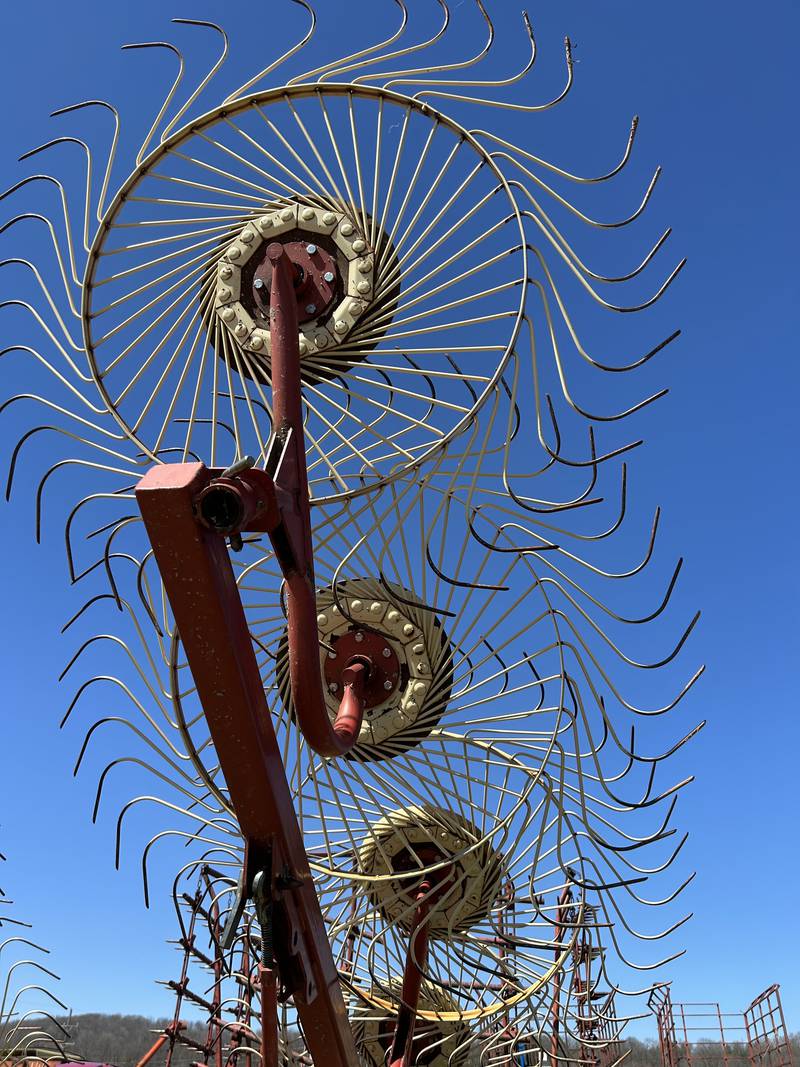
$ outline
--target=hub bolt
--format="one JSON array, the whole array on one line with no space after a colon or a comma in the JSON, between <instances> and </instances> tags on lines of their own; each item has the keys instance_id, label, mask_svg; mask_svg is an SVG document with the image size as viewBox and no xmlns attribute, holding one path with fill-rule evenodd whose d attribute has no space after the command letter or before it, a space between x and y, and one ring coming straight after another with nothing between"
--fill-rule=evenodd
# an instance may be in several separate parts
<instances>
[{"instance_id":1,"label":"hub bolt","mask_svg":"<svg viewBox=\"0 0 800 1067\"><path fill-rule=\"evenodd\" d=\"M315 304L308 304L305 308L306 314L314 314L317 310Z\"/></svg>"},{"instance_id":2,"label":"hub bolt","mask_svg":"<svg viewBox=\"0 0 800 1067\"><path fill-rule=\"evenodd\" d=\"M254 285L255 289L260 290L264 287L264 281L260 278L255 278Z\"/></svg>"},{"instance_id":3,"label":"hub bolt","mask_svg":"<svg viewBox=\"0 0 800 1067\"><path fill-rule=\"evenodd\" d=\"M335 277L334 273L331 271L326 271L323 276L326 282L331 283L334 281Z\"/></svg>"},{"instance_id":4,"label":"hub bolt","mask_svg":"<svg viewBox=\"0 0 800 1067\"><path fill-rule=\"evenodd\" d=\"M393 687L393 683L389 679L385 679L383 686L385 691L390 691Z\"/></svg>"},{"instance_id":5,"label":"hub bolt","mask_svg":"<svg viewBox=\"0 0 800 1067\"><path fill-rule=\"evenodd\" d=\"M359 643L363 641L364 637L363 633L359 631L355 633L354 637L355 641Z\"/></svg>"},{"instance_id":6,"label":"hub bolt","mask_svg":"<svg viewBox=\"0 0 800 1067\"><path fill-rule=\"evenodd\" d=\"M314 244L308 244L306 247L306 252L310 255L314 255L317 251L317 246Z\"/></svg>"},{"instance_id":7,"label":"hub bolt","mask_svg":"<svg viewBox=\"0 0 800 1067\"><path fill-rule=\"evenodd\" d=\"M382 656L385 658L389 658L391 655L391 649L387 646L382 649Z\"/></svg>"},{"instance_id":8,"label":"hub bolt","mask_svg":"<svg viewBox=\"0 0 800 1067\"><path fill-rule=\"evenodd\" d=\"M330 693L335 694L338 690L338 684L334 682L329 684L328 689Z\"/></svg>"}]
</instances>

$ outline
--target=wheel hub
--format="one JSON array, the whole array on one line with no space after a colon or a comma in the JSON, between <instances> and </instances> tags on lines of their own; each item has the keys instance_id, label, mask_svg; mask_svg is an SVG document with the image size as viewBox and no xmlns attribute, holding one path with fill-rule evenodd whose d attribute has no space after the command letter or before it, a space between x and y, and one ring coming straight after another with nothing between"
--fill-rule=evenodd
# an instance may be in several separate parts
<instances>
[{"instance_id":1,"label":"wheel hub","mask_svg":"<svg viewBox=\"0 0 800 1067\"><path fill-rule=\"evenodd\" d=\"M244 226L216 263L215 315L242 349L268 358L270 354L269 303L271 268L266 257L266 246L276 242L283 245L294 267L301 356L309 356L342 344L363 315L373 297L374 281L374 251L352 217L343 211L334 211L295 203L273 208Z\"/></svg>"}]
</instances>

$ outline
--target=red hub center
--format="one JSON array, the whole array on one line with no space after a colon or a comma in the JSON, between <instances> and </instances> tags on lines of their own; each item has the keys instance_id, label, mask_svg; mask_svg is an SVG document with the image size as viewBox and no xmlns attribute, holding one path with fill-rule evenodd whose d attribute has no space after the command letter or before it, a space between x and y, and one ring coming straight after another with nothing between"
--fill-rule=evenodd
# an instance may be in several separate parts
<instances>
[{"instance_id":1,"label":"red hub center","mask_svg":"<svg viewBox=\"0 0 800 1067\"><path fill-rule=\"evenodd\" d=\"M334 256L312 240L295 240L282 245L295 270L295 293L297 304L297 316L299 325L316 320L328 313L336 298L339 282L339 270ZM252 295L256 306L267 319L269 314L272 265L267 257L256 269L252 281Z\"/></svg>"},{"instance_id":2,"label":"red hub center","mask_svg":"<svg viewBox=\"0 0 800 1067\"><path fill-rule=\"evenodd\" d=\"M364 706L368 710L384 702L399 687L401 670L399 660L393 648L381 634L364 628L357 628L330 640L332 648L325 661L324 671L326 684L332 693L342 695L342 674L348 663L354 660L364 661L369 664L369 676L365 687Z\"/></svg>"}]
</instances>

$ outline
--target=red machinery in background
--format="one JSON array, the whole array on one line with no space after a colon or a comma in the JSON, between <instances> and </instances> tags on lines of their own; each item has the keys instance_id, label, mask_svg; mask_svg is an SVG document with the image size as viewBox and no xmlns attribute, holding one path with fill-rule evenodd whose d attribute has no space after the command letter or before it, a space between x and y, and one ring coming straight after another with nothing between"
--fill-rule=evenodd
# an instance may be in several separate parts
<instances>
[{"instance_id":1,"label":"red machinery in background","mask_svg":"<svg viewBox=\"0 0 800 1067\"><path fill-rule=\"evenodd\" d=\"M722 1012L718 1002L672 1002L670 984L663 984L655 987L649 999L649 1005L657 1019L661 1067L698 1067L712 1059L717 1064L721 1056L724 1067L792 1067L793 1058L781 1002L779 984L773 984L756 997L743 1012Z\"/></svg>"}]
</instances>

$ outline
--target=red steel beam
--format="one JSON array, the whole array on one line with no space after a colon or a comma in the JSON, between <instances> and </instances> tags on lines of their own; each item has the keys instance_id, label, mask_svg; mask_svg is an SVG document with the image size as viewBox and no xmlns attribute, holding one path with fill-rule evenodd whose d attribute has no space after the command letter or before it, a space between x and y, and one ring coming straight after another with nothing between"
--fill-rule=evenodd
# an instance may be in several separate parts
<instances>
[{"instance_id":1,"label":"red steel beam","mask_svg":"<svg viewBox=\"0 0 800 1067\"><path fill-rule=\"evenodd\" d=\"M316 1064L356 1065L357 1060L337 973L312 878L228 551L223 536L201 524L196 515L196 500L212 480L212 473L200 463L157 465L137 485L136 495L231 798L247 848L245 887L248 891L257 870L275 868L285 885L276 902L276 952L284 983L291 987L307 1044ZM269 522L275 520L269 501L265 509ZM314 648L317 640L315 619Z\"/></svg>"}]
</instances>

